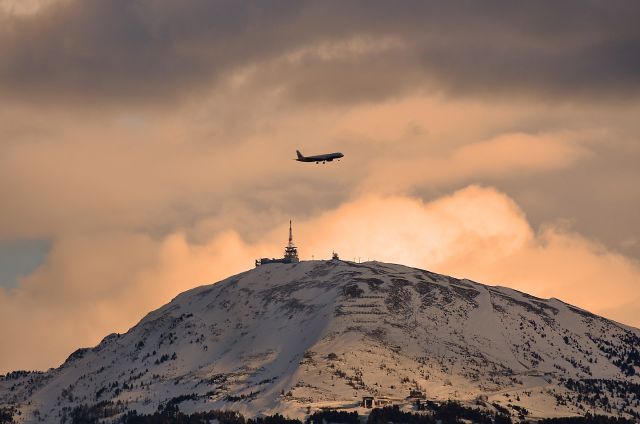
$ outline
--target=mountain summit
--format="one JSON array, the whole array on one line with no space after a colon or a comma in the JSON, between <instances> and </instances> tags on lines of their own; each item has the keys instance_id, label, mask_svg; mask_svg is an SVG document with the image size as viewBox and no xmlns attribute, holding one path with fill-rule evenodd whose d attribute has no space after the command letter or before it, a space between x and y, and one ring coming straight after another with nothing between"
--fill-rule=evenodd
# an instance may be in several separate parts
<instances>
[{"instance_id":1,"label":"mountain summit","mask_svg":"<svg viewBox=\"0 0 640 424\"><path fill-rule=\"evenodd\" d=\"M59 368L43 373L13 371L0 379L0 404L17 404L21 421L56 421L76 405L106 402L118 411L133 410L148 414L171 401L187 412L229 408L251 416L279 412L293 417L323 407L365 410L360 404L366 396L375 404L395 403L409 409L423 398L438 401L454 399L490 408L507 408L511 413L536 417L582 414L589 412L636 416L640 411L640 331L611 321L555 299L545 300L506 288L489 286L400 265L376 262L358 263L336 260L264 265L218 282L182 293L166 305L150 313L125 334L110 334L96 347L76 350Z\"/></svg>"}]
</instances>

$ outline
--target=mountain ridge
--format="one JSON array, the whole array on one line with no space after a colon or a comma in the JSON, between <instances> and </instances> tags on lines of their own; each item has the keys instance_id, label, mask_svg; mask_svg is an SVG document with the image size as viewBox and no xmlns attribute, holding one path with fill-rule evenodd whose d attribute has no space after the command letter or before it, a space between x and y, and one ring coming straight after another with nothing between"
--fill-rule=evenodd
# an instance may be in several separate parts
<instances>
[{"instance_id":1,"label":"mountain ridge","mask_svg":"<svg viewBox=\"0 0 640 424\"><path fill-rule=\"evenodd\" d=\"M517 415L523 407L532 418L581 414L590 411L637 418L640 411L640 330L606 319L556 299L543 299L506 287L492 286L400 265L377 262L356 263L334 260L265 265L179 294L172 301L148 314L125 333L108 335L95 347L75 350L60 367L44 373L8 374L0 380L0 403L18 405L22 422L60 419L76 405L111 401L121 409L149 413L173 399L180 399L180 408L188 412L230 408L249 416L279 412L298 418L320 407L337 407L367 412L357 405L367 395L411 409L413 400L406 400L412 389L437 402L452 399L493 408L499 404Z\"/></svg>"}]
</instances>

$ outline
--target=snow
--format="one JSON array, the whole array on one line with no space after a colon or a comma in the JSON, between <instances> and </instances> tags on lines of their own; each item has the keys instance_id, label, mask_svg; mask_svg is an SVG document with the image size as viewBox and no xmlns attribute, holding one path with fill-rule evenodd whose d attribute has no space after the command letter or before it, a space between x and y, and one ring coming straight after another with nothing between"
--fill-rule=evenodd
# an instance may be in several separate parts
<instances>
[{"instance_id":1,"label":"snow","mask_svg":"<svg viewBox=\"0 0 640 424\"><path fill-rule=\"evenodd\" d=\"M640 331L598 317L555 299L540 299L506 288L488 286L399 265L375 262L357 263L335 260L266 265L180 294L172 302L150 313L125 334L108 336L97 346L77 354L60 367L46 373L0 378L0 404L17 403L23 422L36 421L36 414L51 420L61 415L64 408L106 400L122 403L123 408L149 414L174 397L195 394L178 405L185 413L220 408L234 409L248 416L278 412L303 418L308 408L333 407L358 410L362 396L387 397L409 409L408 390L418 388L433 400L456 399L474 404L481 397L506 406L510 404L524 407L537 417L570 415L582 412L576 402L559 405L555 397L569 393L562 381L598 378L640 384L639 376L626 376L603 349L614 345L618 355L637 349L628 342L640 338ZM640 412L633 399L627 398L628 407ZM622 403L626 395L609 393L612 400L618 396Z\"/></svg>"}]
</instances>

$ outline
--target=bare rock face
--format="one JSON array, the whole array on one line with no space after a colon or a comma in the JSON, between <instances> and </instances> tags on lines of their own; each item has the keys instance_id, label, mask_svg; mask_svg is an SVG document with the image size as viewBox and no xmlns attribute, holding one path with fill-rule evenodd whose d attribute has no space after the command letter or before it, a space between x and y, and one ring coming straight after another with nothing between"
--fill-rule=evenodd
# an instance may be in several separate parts
<instances>
[{"instance_id":1,"label":"bare rock face","mask_svg":"<svg viewBox=\"0 0 640 424\"><path fill-rule=\"evenodd\" d=\"M545 300L506 288L488 286L399 265L371 262L359 264L335 260L265 265L214 284L187 291L162 308L152 312L125 334L110 334L97 347L75 351L60 367L45 373L14 372L0 378L0 404L17 404L23 421L55 422L79 405L105 402L116 416L127 409L149 414L171 401L187 412L224 408L237 410L247 415L279 413L299 417L318 407L360 408L362 396L375 396L411 408L410 392L417 390L433 401L452 399L493 408L506 407L516 414L526 410L531 418L596 412L633 417L640 410L640 331L605 319L555 299Z\"/></svg>"}]
</instances>

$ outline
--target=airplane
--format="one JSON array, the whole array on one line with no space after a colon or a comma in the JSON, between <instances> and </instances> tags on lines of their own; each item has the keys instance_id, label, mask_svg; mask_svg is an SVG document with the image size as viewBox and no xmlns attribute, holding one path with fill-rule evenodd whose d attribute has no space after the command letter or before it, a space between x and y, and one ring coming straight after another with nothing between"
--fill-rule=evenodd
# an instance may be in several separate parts
<instances>
[{"instance_id":1,"label":"airplane","mask_svg":"<svg viewBox=\"0 0 640 424\"><path fill-rule=\"evenodd\" d=\"M313 156L306 156L302 155L300 151L296 150L297 156L297 161L304 162L314 162L317 164L320 162L324 163L333 161L334 159L338 160L344 156L342 153L338 152L326 154L317 155Z\"/></svg>"}]
</instances>

